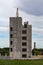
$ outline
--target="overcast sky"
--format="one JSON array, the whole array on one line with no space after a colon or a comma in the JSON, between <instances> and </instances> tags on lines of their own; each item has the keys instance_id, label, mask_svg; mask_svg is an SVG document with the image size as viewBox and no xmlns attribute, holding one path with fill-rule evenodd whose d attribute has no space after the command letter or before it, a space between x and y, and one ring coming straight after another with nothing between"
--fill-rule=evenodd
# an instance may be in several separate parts
<instances>
[{"instance_id":1,"label":"overcast sky","mask_svg":"<svg viewBox=\"0 0 43 65\"><path fill-rule=\"evenodd\" d=\"M32 48L33 46L34 40L37 44L37 48L43 48L43 0L0 0L0 47L5 47L9 46L9 17L14 16L15 18L16 14L16 9L18 6L19 10L19 17L20 15L23 19L23 22L28 20L30 22L28 23L32 25Z\"/></svg>"}]
</instances>

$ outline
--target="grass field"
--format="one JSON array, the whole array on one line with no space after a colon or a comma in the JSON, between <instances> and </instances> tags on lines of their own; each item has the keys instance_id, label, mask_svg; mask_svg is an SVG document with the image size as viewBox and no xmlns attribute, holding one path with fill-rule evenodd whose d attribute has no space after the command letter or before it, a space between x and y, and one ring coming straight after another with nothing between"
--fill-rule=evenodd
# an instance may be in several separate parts
<instances>
[{"instance_id":1,"label":"grass field","mask_svg":"<svg viewBox=\"0 0 43 65\"><path fill-rule=\"evenodd\" d=\"M0 60L0 65L43 65L43 60Z\"/></svg>"}]
</instances>

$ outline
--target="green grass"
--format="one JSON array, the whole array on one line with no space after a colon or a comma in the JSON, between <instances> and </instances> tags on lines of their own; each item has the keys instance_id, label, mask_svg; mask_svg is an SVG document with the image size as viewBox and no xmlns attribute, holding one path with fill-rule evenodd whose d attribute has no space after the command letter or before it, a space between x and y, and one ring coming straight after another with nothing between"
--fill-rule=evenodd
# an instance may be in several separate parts
<instances>
[{"instance_id":1,"label":"green grass","mask_svg":"<svg viewBox=\"0 0 43 65\"><path fill-rule=\"evenodd\" d=\"M43 65L43 60L0 60L0 65Z\"/></svg>"}]
</instances>

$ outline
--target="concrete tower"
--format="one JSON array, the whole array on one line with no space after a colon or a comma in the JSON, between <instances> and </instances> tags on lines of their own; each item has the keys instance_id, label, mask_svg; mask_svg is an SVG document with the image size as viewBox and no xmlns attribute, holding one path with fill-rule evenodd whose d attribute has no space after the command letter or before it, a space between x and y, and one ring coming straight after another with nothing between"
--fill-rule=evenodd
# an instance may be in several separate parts
<instances>
[{"instance_id":1,"label":"concrete tower","mask_svg":"<svg viewBox=\"0 0 43 65\"><path fill-rule=\"evenodd\" d=\"M22 25L22 17L19 17L18 9L17 7L16 16L17 17L10 17L10 58L12 59L16 59L27 58L31 57L32 53L32 43L31 45L32 41L32 26L27 24L29 23L28 22L24 22L24 25Z\"/></svg>"},{"instance_id":2,"label":"concrete tower","mask_svg":"<svg viewBox=\"0 0 43 65\"><path fill-rule=\"evenodd\" d=\"M36 42L34 42L34 49L36 49Z\"/></svg>"},{"instance_id":3,"label":"concrete tower","mask_svg":"<svg viewBox=\"0 0 43 65\"><path fill-rule=\"evenodd\" d=\"M17 7L16 16L17 17L19 17L19 14L18 9Z\"/></svg>"}]
</instances>

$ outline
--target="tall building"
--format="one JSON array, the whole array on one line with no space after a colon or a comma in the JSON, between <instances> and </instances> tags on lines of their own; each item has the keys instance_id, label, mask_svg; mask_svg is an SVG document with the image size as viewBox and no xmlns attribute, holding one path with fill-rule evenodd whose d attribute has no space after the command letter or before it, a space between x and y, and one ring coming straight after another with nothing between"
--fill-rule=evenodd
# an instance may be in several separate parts
<instances>
[{"instance_id":1,"label":"tall building","mask_svg":"<svg viewBox=\"0 0 43 65\"><path fill-rule=\"evenodd\" d=\"M22 25L22 17L19 17L18 9L17 7L16 17L10 17L10 58L13 59L18 59L27 58L31 57L32 53L32 26L27 24L29 23L28 22L24 22L24 25Z\"/></svg>"}]
</instances>

